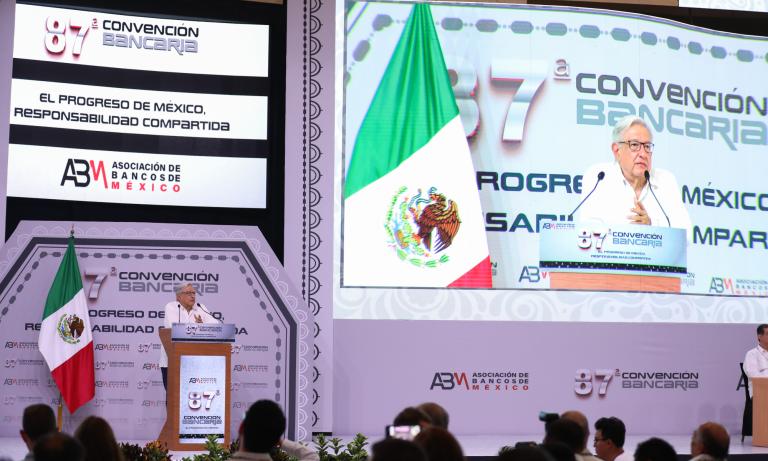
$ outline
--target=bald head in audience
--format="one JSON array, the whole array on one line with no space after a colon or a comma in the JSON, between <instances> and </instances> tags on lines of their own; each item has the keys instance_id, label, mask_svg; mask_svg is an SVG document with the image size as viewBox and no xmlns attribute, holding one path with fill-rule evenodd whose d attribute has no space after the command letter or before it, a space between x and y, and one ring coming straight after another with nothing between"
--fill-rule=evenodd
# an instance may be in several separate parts
<instances>
[{"instance_id":1,"label":"bald head in audience","mask_svg":"<svg viewBox=\"0 0 768 461\"><path fill-rule=\"evenodd\" d=\"M706 422L698 427L694 432L691 441L691 454L694 458L702 461L706 459L723 460L728 456L730 440L730 437L726 429L720 424L713 422Z\"/></svg>"},{"instance_id":2,"label":"bald head in audience","mask_svg":"<svg viewBox=\"0 0 768 461\"><path fill-rule=\"evenodd\" d=\"M578 411L573 410L562 413L560 418L563 419L572 421L578 424L581 428L584 434L583 443L577 453L582 454L580 453L588 452L587 447L588 441L590 434L588 421L585 415Z\"/></svg>"}]
</instances>

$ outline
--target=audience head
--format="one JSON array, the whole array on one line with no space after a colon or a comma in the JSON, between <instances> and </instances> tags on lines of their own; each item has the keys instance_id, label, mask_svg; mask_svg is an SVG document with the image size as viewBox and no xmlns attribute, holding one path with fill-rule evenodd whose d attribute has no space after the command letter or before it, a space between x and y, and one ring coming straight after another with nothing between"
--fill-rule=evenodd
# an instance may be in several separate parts
<instances>
[{"instance_id":1,"label":"audience head","mask_svg":"<svg viewBox=\"0 0 768 461\"><path fill-rule=\"evenodd\" d=\"M75 438L79 441L85 450L85 461L123 461L122 452L116 440L112 429L107 421L101 417L93 416L89 416L79 425L74 434Z\"/></svg>"},{"instance_id":2,"label":"audience head","mask_svg":"<svg viewBox=\"0 0 768 461\"><path fill-rule=\"evenodd\" d=\"M81 444L73 437L65 433L57 432L51 432L38 439L33 448L33 453L35 461L84 461L84 450Z\"/></svg>"},{"instance_id":3,"label":"audience head","mask_svg":"<svg viewBox=\"0 0 768 461\"><path fill-rule=\"evenodd\" d=\"M433 425L422 430L414 439L414 443L422 447L427 456L428 461L464 461L464 455L461 446L453 435L445 429Z\"/></svg>"},{"instance_id":4,"label":"audience head","mask_svg":"<svg viewBox=\"0 0 768 461\"><path fill-rule=\"evenodd\" d=\"M545 426L546 434L543 442L545 445L554 442L560 442L566 446L575 454L580 453L584 440L583 431L579 424L569 419L563 419L562 417Z\"/></svg>"},{"instance_id":5,"label":"audience head","mask_svg":"<svg viewBox=\"0 0 768 461\"><path fill-rule=\"evenodd\" d=\"M723 460L728 456L730 437L726 429L720 424L713 422L708 422L699 426L694 432L691 441L691 456L697 456L704 453L718 460Z\"/></svg>"},{"instance_id":6,"label":"audience head","mask_svg":"<svg viewBox=\"0 0 768 461\"><path fill-rule=\"evenodd\" d=\"M24 408L22 419L22 427L20 434L27 446L30 451L35 442L44 435L57 430L56 419L53 411L50 406L43 404L34 404Z\"/></svg>"},{"instance_id":7,"label":"audience head","mask_svg":"<svg viewBox=\"0 0 768 461\"><path fill-rule=\"evenodd\" d=\"M372 447L372 461L427 461L427 456L421 447L414 442L393 438L388 438L375 443Z\"/></svg>"},{"instance_id":8,"label":"audience head","mask_svg":"<svg viewBox=\"0 0 768 461\"><path fill-rule=\"evenodd\" d=\"M427 402L419 405L417 408L425 413L431 419L432 425L446 429L448 429L449 421L449 416L446 410L439 404L432 402Z\"/></svg>"},{"instance_id":9,"label":"audience head","mask_svg":"<svg viewBox=\"0 0 768 461\"><path fill-rule=\"evenodd\" d=\"M667 442L659 438L651 438L639 444L636 449L634 456L634 461L677 461L677 455L673 447Z\"/></svg>"},{"instance_id":10,"label":"audience head","mask_svg":"<svg viewBox=\"0 0 768 461\"><path fill-rule=\"evenodd\" d=\"M393 421L393 425L398 426L410 426L419 425L422 429L432 424L432 421L428 415L423 411L415 407L407 407L398 414Z\"/></svg>"},{"instance_id":11,"label":"audience head","mask_svg":"<svg viewBox=\"0 0 768 461\"><path fill-rule=\"evenodd\" d=\"M548 442L541 445L541 448L547 452L555 461L575 461L576 457L573 451L570 447L565 444L561 442L554 441L552 442Z\"/></svg>"},{"instance_id":12,"label":"audience head","mask_svg":"<svg viewBox=\"0 0 768 461\"><path fill-rule=\"evenodd\" d=\"M619 419L615 417L605 417L597 420L595 423L594 446L596 455L605 461L612 461L623 452L623 448L626 430L624 423Z\"/></svg>"},{"instance_id":13,"label":"audience head","mask_svg":"<svg viewBox=\"0 0 768 461\"><path fill-rule=\"evenodd\" d=\"M540 447L535 445L524 445L520 446L516 446L513 448L508 448L501 450L495 461L555 461L555 459L546 451Z\"/></svg>"},{"instance_id":14,"label":"audience head","mask_svg":"<svg viewBox=\"0 0 768 461\"><path fill-rule=\"evenodd\" d=\"M578 424L581 428L584 435L582 444L577 453L581 453L586 451L589 437L590 435L589 425L587 417L582 413L578 411L572 410L563 413L560 417L562 419L573 421Z\"/></svg>"},{"instance_id":15,"label":"audience head","mask_svg":"<svg viewBox=\"0 0 768 461\"><path fill-rule=\"evenodd\" d=\"M281 438L286 428L286 419L282 410L276 402L269 400L259 400L251 405L246 414L245 418L240 427L241 450L246 452L263 453L268 453L279 444Z\"/></svg>"}]
</instances>

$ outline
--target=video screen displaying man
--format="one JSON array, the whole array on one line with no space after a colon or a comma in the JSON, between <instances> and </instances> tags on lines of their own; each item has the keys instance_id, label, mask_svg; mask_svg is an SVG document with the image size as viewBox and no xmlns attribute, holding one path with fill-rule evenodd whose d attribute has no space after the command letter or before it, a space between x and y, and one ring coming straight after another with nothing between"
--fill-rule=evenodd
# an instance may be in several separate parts
<instances>
[{"instance_id":1,"label":"video screen displaying man","mask_svg":"<svg viewBox=\"0 0 768 461\"><path fill-rule=\"evenodd\" d=\"M166 304L165 308L164 327L171 328L174 323L219 323L204 305L196 301L196 289L190 284L180 284L175 286L176 300ZM168 359L165 349L161 347L160 365L164 387L167 391L167 375Z\"/></svg>"},{"instance_id":2,"label":"video screen displaying man","mask_svg":"<svg viewBox=\"0 0 768 461\"><path fill-rule=\"evenodd\" d=\"M641 118L630 115L619 119L613 129L611 149L614 157L614 162L599 163L590 167L583 176L582 191L582 201L591 193L593 194L583 203L577 216L578 221L597 221L607 224L634 224L681 228L687 230L690 237L691 220L682 202L681 191L675 178L669 171L653 167L654 147L652 134L648 125Z\"/></svg>"}]
</instances>

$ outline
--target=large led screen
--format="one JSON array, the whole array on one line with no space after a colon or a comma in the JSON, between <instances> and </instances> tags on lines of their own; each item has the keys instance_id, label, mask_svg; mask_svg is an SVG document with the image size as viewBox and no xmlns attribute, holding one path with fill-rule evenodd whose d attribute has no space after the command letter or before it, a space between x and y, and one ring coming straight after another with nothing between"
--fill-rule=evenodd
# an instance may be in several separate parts
<instances>
[{"instance_id":1,"label":"large led screen","mask_svg":"<svg viewBox=\"0 0 768 461\"><path fill-rule=\"evenodd\" d=\"M8 155L6 233L10 233L19 219L68 219L57 210L70 209L79 219L196 222L260 225L281 254L282 237L276 240L270 234L282 233L283 161L283 59L284 48L280 6L227 2L214 7L182 3L154 4L147 2L111 4L111 10L89 2L64 3L52 2L44 4L17 3L15 10Z\"/></svg>"},{"instance_id":2,"label":"large led screen","mask_svg":"<svg viewBox=\"0 0 768 461\"><path fill-rule=\"evenodd\" d=\"M768 193L763 179L768 168L768 97L766 92L768 39L723 33L642 15L575 8L521 6L430 5L433 22L471 156L473 184L480 200L483 215L463 214L460 226L479 219L485 228L494 290L549 290L552 270L543 265L542 232L556 228L572 229L574 249L578 239L580 212L570 215L597 183L599 171L617 172L612 151L611 127L624 115L637 115L647 123L653 136L651 179L674 183L672 196L645 197L647 208L660 206L672 218L671 223L659 214L651 229L632 225L607 230L607 242L617 245L630 241L653 250L676 251L659 258L685 258L678 269L679 290L682 294L747 296L758 301L768 295L768 269L764 263L768 248ZM423 180L416 188L396 190L379 203L367 199L364 207L350 206L349 191L363 126L377 108L376 100L414 5L357 1L346 11L344 80L343 157L338 170L343 177L339 274L340 298L351 307L340 316L365 316L351 306L368 288L441 286L404 282L398 270L440 271L439 248L430 248L437 262L429 266L413 258L406 247L423 241L416 223L420 203L436 202L439 191L429 190L430 173L442 164L440 155L419 166ZM360 248L375 248L379 241L392 243L385 262L369 260ZM377 223L362 237L348 224L361 218ZM393 236L393 214L412 220L403 233ZM604 181L584 206L600 209L610 197L599 197ZM405 127L379 126L381 143ZM687 215L689 222L675 224L675 213ZM590 227L588 239L597 243L599 231ZM686 233L670 234L669 227L681 227ZM403 120L414 108L401 107ZM487 300L505 295L475 295ZM430 238L439 239L437 227Z\"/></svg>"}]
</instances>

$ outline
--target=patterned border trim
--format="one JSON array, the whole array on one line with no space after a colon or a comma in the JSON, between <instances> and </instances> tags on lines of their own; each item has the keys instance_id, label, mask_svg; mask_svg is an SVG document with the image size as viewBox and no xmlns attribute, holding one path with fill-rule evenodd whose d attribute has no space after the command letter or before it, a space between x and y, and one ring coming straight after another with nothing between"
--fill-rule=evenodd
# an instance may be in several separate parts
<instances>
[{"instance_id":1,"label":"patterned border trim","mask_svg":"<svg viewBox=\"0 0 768 461\"><path fill-rule=\"evenodd\" d=\"M302 192L302 251L301 292L315 319L323 307L318 296L322 284L316 273L321 266L320 257L316 254L322 242L318 234L321 218L318 210L323 198L318 186L321 176L318 164L323 155L319 141L323 133L317 121L321 111L318 101L323 89L318 80L323 67L317 57L323 45L317 36L324 25L318 15L324 5L321 0L303 0L302 54L303 60L302 85L302 153L303 157ZM312 404L316 406L321 397L318 392L316 384L321 376L320 371L314 363L312 376L313 384ZM311 426L316 427L319 421L319 414L313 408ZM315 341L312 360L317 360L322 353ZM320 325L314 319L314 337L317 338L321 332Z\"/></svg>"},{"instance_id":2,"label":"patterned border trim","mask_svg":"<svg viewBox=\"0 0 768 461\"><path fill-rule=\"evenodd\" d=\"M514 21L509 24L503 24L494 19L478 19L473 22L467 22L457 17L445 17L441 20L435 22L435 26L449 32L457 32L467 28L474 28L481 33L510 32L516 35L528 35L534 33L543 33L555 37L577 37L583 39L591 39L610 38L618 42L627 42L638 40L645 45L673 52L686 50L692 55L708 57L718 60L731 58L743 63L768 63L768 53L762 55L748 49L728 50L724 46L714 45L708 46L697 41L684 42L672 35L661 37L653 32L645 32L634 34L627 29L618 27L603 31L596 25L585 24L569 26L559 22L551 22L544 24L535 24L526 20ZM346 70L350 74L355 61L362 61L370 47L373 34L393 24L404 24L406 19L396 19L387 14L380 14L374 19L372 32L368 39L355 45L353 59ZM720 36L730 36L723 33L699 28L691 29L706 33L714 39ZM616 15L641 19L649 18L625 14ZM651 22L660 22L666 24L671 22L657 19ZM563 12L574 12L571 8ZM527 9L540 10L536 7Z\"/></svg>"}]
</instances>

